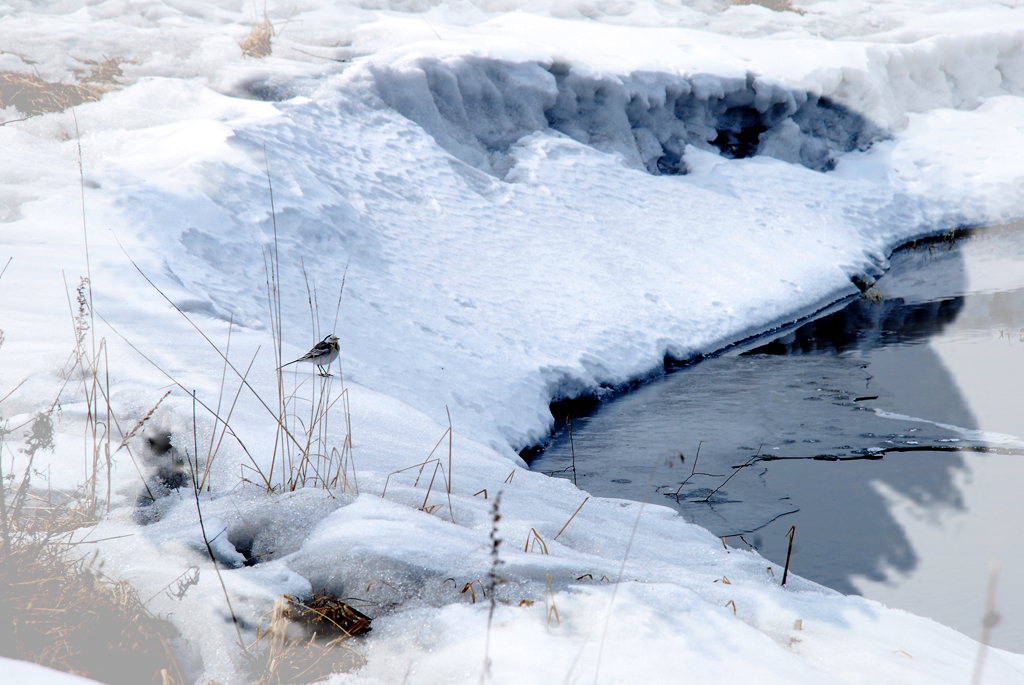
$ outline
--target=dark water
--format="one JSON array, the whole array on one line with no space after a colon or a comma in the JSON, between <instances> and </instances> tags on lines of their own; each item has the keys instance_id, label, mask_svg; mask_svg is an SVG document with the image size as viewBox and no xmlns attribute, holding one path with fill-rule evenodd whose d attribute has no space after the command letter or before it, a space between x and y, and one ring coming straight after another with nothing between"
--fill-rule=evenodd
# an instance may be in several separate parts
<instances>
[{"instance_id":1,"label":"dark water","mask_svg":"<svg viewBox=\"0 0 1024 685\"><path fill-rule=\"evenodd\" d=\"M794 330L676 371L597 407L587 414L560 428L530 468L565 478L575 478L581 488L595 495L643 500L678 508L683 516L738 546L752 547L777 564L785 560L788 527L796 526L792 571L846 593L859 593L933 617L977 637L990 559L1002 559L1004 568L1000 595L1007 620L994 632L994 644L1024 652L1024 592L1016 586L1024 575L1024 553L1014 551L1024 513L1024 439L1024 378L1024 231L1008 228L894 253L890 270L871 293Z\"/></svg>"}]
</instances>

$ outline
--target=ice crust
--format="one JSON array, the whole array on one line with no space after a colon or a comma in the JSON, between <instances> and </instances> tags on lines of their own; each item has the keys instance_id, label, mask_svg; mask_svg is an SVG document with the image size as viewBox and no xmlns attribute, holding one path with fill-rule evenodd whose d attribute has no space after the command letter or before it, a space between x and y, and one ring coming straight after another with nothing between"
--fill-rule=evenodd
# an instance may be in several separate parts
<instances>
[{"instance_id":1,"label":"ice crust","mask_svg":"<svg viewBox=\"0 0 1024 685\"><path fill-rule=\"evenodd\" d=\"M60 376L74 342L67 306L85 269L80 186L84 194L97 330L110 344L112 403L125 427L145 415L169 381L128 342L203 400L216 404L223 366L219 357L141 276L126 256L223 349L231 325L231 358L243 368L261 346L248 381L264 398L276 396L263 263L268 249L280 254L285 358L297 358L332 328L340 336L361 495L308 490L270 495L239 482L245 452L233 442L218 457L202 510L236 610L249 631L279 595L321 589L370 602L375 619L364 671L334 682L470 683L482 676L487 610L462 589L488 574L490 505L501 490L502 578L489 644L495 683L662 682L678 678L789 683L968 682L979 645L942 625L792 577L785 589L761 557L732 549L662 506L593 498L554 540L587 493L524 468L516 452L547 437L552 400L608 391L661 372L665 355L685 360L770 329L856 292L850 279L878 276L898 243L951 228L1004 222L1024 216L1024 9L982 2L807 2L791 13L715 2L267 4L272 17L291 14L267 60L243 60L238 45L255 17L244 2L5 2L0 5L0 67L59 80L89 59L124 56L125 87L77 110L20 121L16 111L0 112L0 252L13 258L1 280L0 395L25 381L0 407L8 426L22 424L61 395L53 452L42 453L54 488L81 483L84 398ZM140 478L121 452L113 475L114 511L92 534L109 573L130 580L193 641L196 681L243 682L237 646L191 499L171 488L150 507L135 507ZM419 511L426 490L407 473L384 486L388 473L422 461L449 425L454 427L451 505L433 487L434 515ZM150 425L174 436L175 450L207 445L214 425L202 414L193 436L191 398L176 386ZM230 422L257 461L268 470L274 437L272 418L246 390ZM991 649L984 672L990 682L1024 682L1024 657ZM180 602L162 590L193 563L202 579ZM4 442L4 474L25 465L18 432ZM310 369L289 366L285 379L308 393ZM532 529L548 544L548 555L528 545ZM336 328L334 311L343 272L346 285ZM309 323L313 287L320 321ZM560 620L546 619L553 598Z\"/></svg>"}]
</instances>

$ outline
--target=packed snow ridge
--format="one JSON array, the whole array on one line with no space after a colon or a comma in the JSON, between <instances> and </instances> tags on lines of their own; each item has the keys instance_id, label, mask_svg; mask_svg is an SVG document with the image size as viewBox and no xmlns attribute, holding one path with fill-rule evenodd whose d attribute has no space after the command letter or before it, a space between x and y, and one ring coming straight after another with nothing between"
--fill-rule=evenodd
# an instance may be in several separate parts
<instances>
[{"instance_id":1,"label":"packed snow ridge","mask_svg":"<svg viewBox=\"0 0 1024 685\"><path fill-rule=\"evenodd\" d=\"M466 163L503 177L514 162L508 150L516 141L533 132L552 129L603 152L620 155L631 166L657 174L686 174L685 151L687 144L734 159L763 154L820 171L833 170L838 154L865 149L887 135L853 110L820 95L791 89L749 73L741 79L708 74L686 76L654 72L636 72L623 76L589 73L566 63L518 63L464 55L453 59L423 58L397 69L385 63L372 67L382 99L429 132L440 145Z\"/></svg>"}]
</instances>

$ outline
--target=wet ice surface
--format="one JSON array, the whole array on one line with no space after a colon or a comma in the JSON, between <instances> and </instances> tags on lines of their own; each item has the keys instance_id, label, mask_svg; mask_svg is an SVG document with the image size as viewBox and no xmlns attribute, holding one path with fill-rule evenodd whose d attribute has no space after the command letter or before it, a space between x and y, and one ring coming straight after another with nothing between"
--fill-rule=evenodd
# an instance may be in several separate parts
<instances>
[{"instance_id":1,"label":"wet ice surface","mask_svg":"<svg viewBox=\"0 0 1024 685\"><path fill-rule=\"evenodd\" d=\"M1013 487L1024 471L1024 418L1015 409L1024 370L1024 234L1017 232L982 233L954 242L922 245L893 254L891 271L875 286L885 299L856 298L841 309L790 331L678 370L572 420L572 440L563 426L531 468L573 479L572 451L578 485L594 495L626 497L677 506L685 518L740 546L753 546L774 563L785 562L788 527L797 526L792 567L797 573L847 593L859 593L927 615L978 638L989 561L1001 558L1005 574L1024 571L1024 561L1006 542L1015 535L1024 510ZM1005 620L993 637L995 645L1024 652L1024 597L1013 597L1008 582L1001 598Z\"/></svg>"}]
</instances>

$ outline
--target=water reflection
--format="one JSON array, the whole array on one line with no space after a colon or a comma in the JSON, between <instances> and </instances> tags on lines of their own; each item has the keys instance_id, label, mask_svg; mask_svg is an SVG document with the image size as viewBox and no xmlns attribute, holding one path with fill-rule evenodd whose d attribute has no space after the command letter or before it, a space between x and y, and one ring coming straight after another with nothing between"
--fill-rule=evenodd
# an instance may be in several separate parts
<instances>
[{"instance_id":1,"label":"water reflection","mask_svg":"<svg viewBox=\"0 0 1024 685\"><path fill-rule=\"evenodd\" d=\"M980 286L961 245L927 244L893 255L891 271L876 285L885 299L856 298L842 309L742 352L735 351L671 373L573 420L571 441L567 427L558 430L532 468L575 480L594 495L643 499L650 478L649 500L679 508L683 516L740 545L748 544L776 563L785 560L785 530L796 524L793 571L844 592L911 574L922 563L913 541L894 509L894 501L932 520L966 515L964 489L973 472L964 459L986 459L958 450L991 448L957 382L930 341L944 339L992 341L998 328L1007 337L1024 323L1024 241L1018 232L969 239L970 250L988 260ZM1000 452L1024 454L1013 441L999 446ZM980 348L967 348L959 354L990 354Z\"/></svg>"},{"instance_id":2,"label":"water reflection","mask_svg":"<svg viewBox=\"0 0 1024 685\"><path fill-rule=\"evenodd\" d=\"M855 299L840 311L805 324L793 332L771 341L745 354L750 355L758 354L789 355L823 353L833 354L855 350L868 351L881 346L895 344L914 344L940 332L959 315L964 305L964 297L959 296L936 301L908 304L903 298L885 299L877 303L863 297Z\"/></svg>"}]
</instances>

